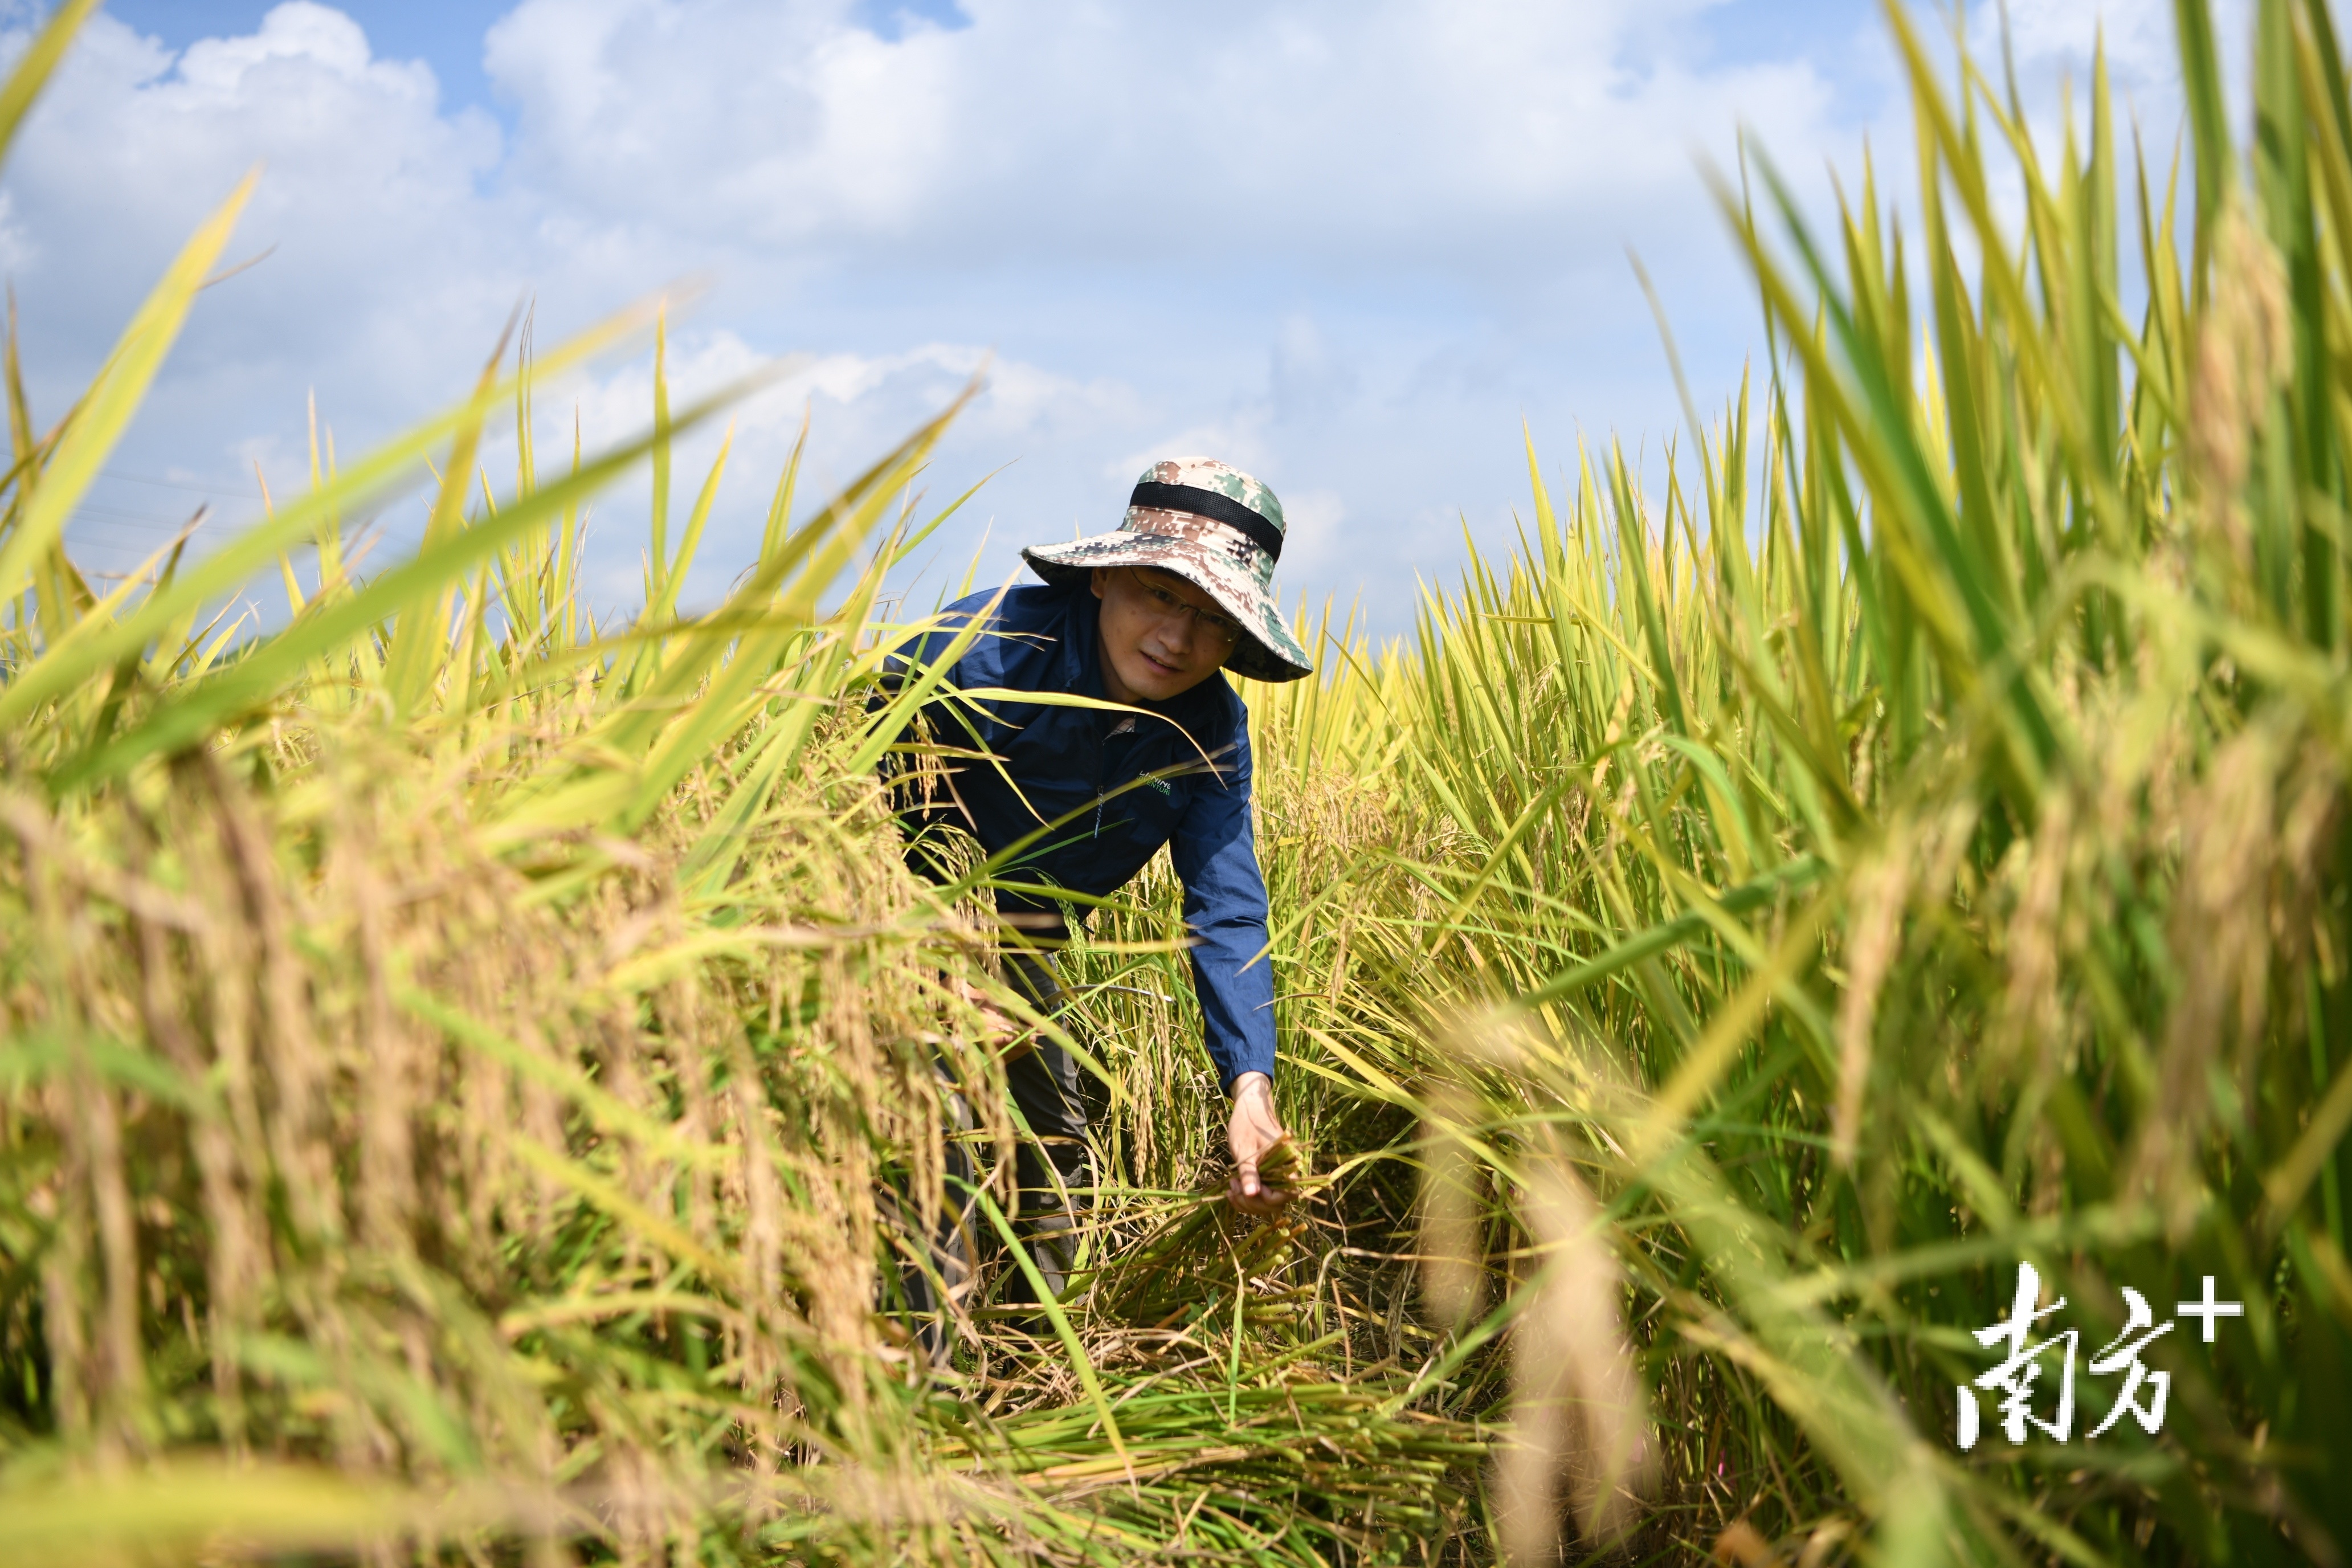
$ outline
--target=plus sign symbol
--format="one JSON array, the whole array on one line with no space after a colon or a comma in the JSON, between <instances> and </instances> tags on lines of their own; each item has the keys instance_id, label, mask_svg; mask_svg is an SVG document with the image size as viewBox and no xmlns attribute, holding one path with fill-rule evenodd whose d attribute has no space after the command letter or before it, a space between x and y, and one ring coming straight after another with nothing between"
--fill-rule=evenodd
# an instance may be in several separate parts
<instances>
[{"instance_id":1,"label":"plus sign symbol","mask_svg":"<svg viewBox=\"0 0 2352 1568\"><path fill-rule=\"evenodd\" d=\"M2199 1319L2201 1322L2203 1343L2215 1343L2215 1323L2219 1318L2239 1318L2244 1315L2243 1302L2216 1300L2216 1277L2203 1276L2202 1298L2200 1301L2178 1303L2177 1317Z\"/></svg>"}]
</instances>

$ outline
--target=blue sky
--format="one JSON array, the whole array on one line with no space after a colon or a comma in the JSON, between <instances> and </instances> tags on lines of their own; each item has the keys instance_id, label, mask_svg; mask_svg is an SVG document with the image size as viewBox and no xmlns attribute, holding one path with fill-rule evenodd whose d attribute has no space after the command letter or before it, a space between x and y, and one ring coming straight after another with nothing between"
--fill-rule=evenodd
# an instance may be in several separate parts
<instances>
[{"instance_id":1,"label":"blue sky","mask_svg":"<svg viewBox=\"0 0 2352 1568\"><path fill-rule=\"evenodd\" d=\"M115 0L91 29L0 178L0 258L18 291L39 409L59 411L184 236L250 166L265 172L231 254L268 258L204 296L172 365L75 534L87 560L121 567L206 494L230 522L257 503L256 464L276 490L302 481L308 396L349 453L457 395L519 300L534 300L542 342L688 279L700 286L672 342L677 380L705 387L780 355L806 355L782 387L744 407L698 588L712 594L745 563L769 488L806 406L817 480L846 478L989 363L989 388L940 453L932 489L945 495L1003 468L942 542L934 584L978 552L984 579L1012 573L1018 542L1114 526L1132 473L1156 456L1206 451L1256 471L1283 495L1295 526L1280 580L1286 595L1361 601L1382 630L1408 625L1414 581L1456 569L1463 532L1505 539L1527 493L1522 421L1550 468L1614 434L1657 475L1680 408L1625 251L1637 248L1658 284L1703 408L1728 397L1760 343L1752 300L1696 168L1729 163L1744 124L1819 204L1832 167L1853 180L1867 138L1898 193L1910 158L1874 4L1748 0L1207 0L1180 8L1076 0ZM2122 95L2167 146L2173 122L2166 0L2011 0L2019 67L2040 101L2105 24ZM541 395L543 423L615 439L647 415L644 355L616 359ZM600 514L594 597L633 598L643 488L615 492ZM415 521L411 500L383 520L395 538Z\"/></svg>"}]
</instances>

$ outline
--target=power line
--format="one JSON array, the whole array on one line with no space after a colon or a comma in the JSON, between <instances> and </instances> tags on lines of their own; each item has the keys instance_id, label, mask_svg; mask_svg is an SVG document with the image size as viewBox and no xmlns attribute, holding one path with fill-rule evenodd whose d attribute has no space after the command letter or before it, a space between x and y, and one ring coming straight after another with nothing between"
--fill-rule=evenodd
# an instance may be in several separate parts
<instances>
[{"instance_id":1,"label":"power line","mask_svg":"<svg viewBox=\"0 0 2352 1568\"><path fill-rule=\"evenodd\" d=\"M127 473L105 468L100 473L107 478L134 483L186 491L205 496L220 497L224 496L258 501L264 498L257 490L221 486L206 486L183 481Z\"/></svg>"},{"instance_id":2,"label":"power line","mask_svg":"<svg viewBox=\"0 0 2352 1568\"><path fill-rule=\"evenodd\" d=\"M84 502L69 515L68 523L88 523L105 526L135 528L145 531L168 534L177 532L187 524L187 518L158 518L152 514L131 511Z\"/></svg>"}]
</instances>

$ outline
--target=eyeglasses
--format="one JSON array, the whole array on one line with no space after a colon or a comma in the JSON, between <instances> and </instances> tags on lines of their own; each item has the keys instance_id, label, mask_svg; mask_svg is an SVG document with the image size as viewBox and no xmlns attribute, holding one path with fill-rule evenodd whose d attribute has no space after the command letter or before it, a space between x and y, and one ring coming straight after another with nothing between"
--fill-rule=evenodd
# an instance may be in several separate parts
<instances>
[{"instance_id":1,"label":"eyeglasses","mask_svg":"<svg viewBox=\"0 0 2352 1568\"><path fill-rule=\"evenodd\" d=\"M1236 644L1244 632L1241 623L1226 616L1189 604L1169 589L1144 579L1137 569L1130 567L1128 571L1132 581L1151 604L1162 621L1180 622L1189 616L1213 639L1229 647Z\"/></svg>"}]
</instances>

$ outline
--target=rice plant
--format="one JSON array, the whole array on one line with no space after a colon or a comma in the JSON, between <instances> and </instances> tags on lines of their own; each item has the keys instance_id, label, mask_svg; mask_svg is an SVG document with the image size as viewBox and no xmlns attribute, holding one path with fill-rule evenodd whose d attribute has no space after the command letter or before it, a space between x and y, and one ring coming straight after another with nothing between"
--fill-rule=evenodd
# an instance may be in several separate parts
<instances>
[{"instance_id":1,"label":"rice plant","mask_svg":"<svg viewBox=\"0 0 2352 1568\"><path fill-rule=\"evenodd\" d=\"M677 607L726 472L725 449L673 531L671 446L748 388L671 408L657 310L633 312L547 353L501 344L468 400L352 465L314 459L313 487L207 551L177 543L102 597L73 568L63 531L216 263L248 184L188 243L83 399L43 434L7 361L14 455L0 525L0 811L9 839L0 894L0 1555L10 1561L169 1560L319 1551L383 1559L682 1562L788 1558L1124 1561L1156 1541L1246 1561L1300 1562L1441 1519L1440 1485L1480 1452L1472 1428L1404 1412L1378 1380L1325 1377L1296 1310L1251 1300L1250 1260L1289 1250L1286 1231L1243 1243L1244 1273L1197 1283L1229 1310L1197 1334L1163 1321L1126 1336L982 1317L952 1366L934 1370L888 1306L896 1273L937 1212L949 1091L980 1107L982 1146L1010 1150L1002 1077L971 996L1000 1002L962 888L928 893L905 870L876 770L923 695L877 679L923 621L886 623L880 585L954 503L923 520L911 489L953 406L818 509L799 504L797 454L780 479L758 556L714 611ZM652 425L605 453L534 449L533 381L650 332L656 363ZM641 464L655 477L643 608L601 626L578 599L585 502ZM422 543L363 576L345 527L425 471L437 475ZM0 97L0 130L15 126L91 5L61 7ZM264 636L217 611L259 578L283 585L286 620ZM1207 1205L1186 1186L1105 1206L1130 1232ZM484 431L511 413L519 458L504 484L480 470Z\"/></svg>"},{"instance_id":2,"label":"rice plant","mask_svg":"<svg viewBox=\"0 0 2352 1568\"><path fill-rule=\"evenodd\" d=\"M1305 1125L1374 1102L1415 1120L1424 1307L1466 1401L1489 1401L1506 1364L1522 1369L1493 1501L1514 1557L1547 1556L1562 1511L1575 1539L1761 1561L2338 1562L2352 1546L2352 1276L2345 1262L2343 1138L2352 1117L2344 908L2346 359L2352 147L2343 64L2324 4L2258 6L2252 146L2229 136L2206 9L2178 8L2192 156L2186 174L2120 150L2102 64L2058 149L2034 143L2021 103L1965 59L1947 80L1899 5L1887 10L1916 109L1920 221L1901 233L1865 169L1833 232L1815 231L1754 148L1754 197L1723 187L1773 335L1774 360L1647 494L1617 449L1586 453L1556 488L1529 456L1535 506L1518 549L1426 595L1414 647L1342 659L1322 689L1259 693L1254 714L1302 817L1358 789L1336 832L1370 839L1350 872L1291 886L1286 1031L1323 1049ZM2076 1420L2060 1426L2053 1351L2015 1445L1988 1385L1992 1325L2064 1299L2033 1337L2078 1333ZM2171 1400L2157 1435L2114 1407L2122 1382L2084 1369L2136 1320L2127 1287L2177 1327L2145 1351ZM1618 1302L1566 1282L1617 1269L1648 1394L1608 1375ZM2004 229L1991 190L2002 172L2022 184L2022 230ZM2242 1305L2212 1335L2173 1309L2209 1299ZM2147 305L2127 318L2122 257L2135 250ZM2021 1262L2044 1288L2013 1303Z\"/></svg>"}]
</instances>

